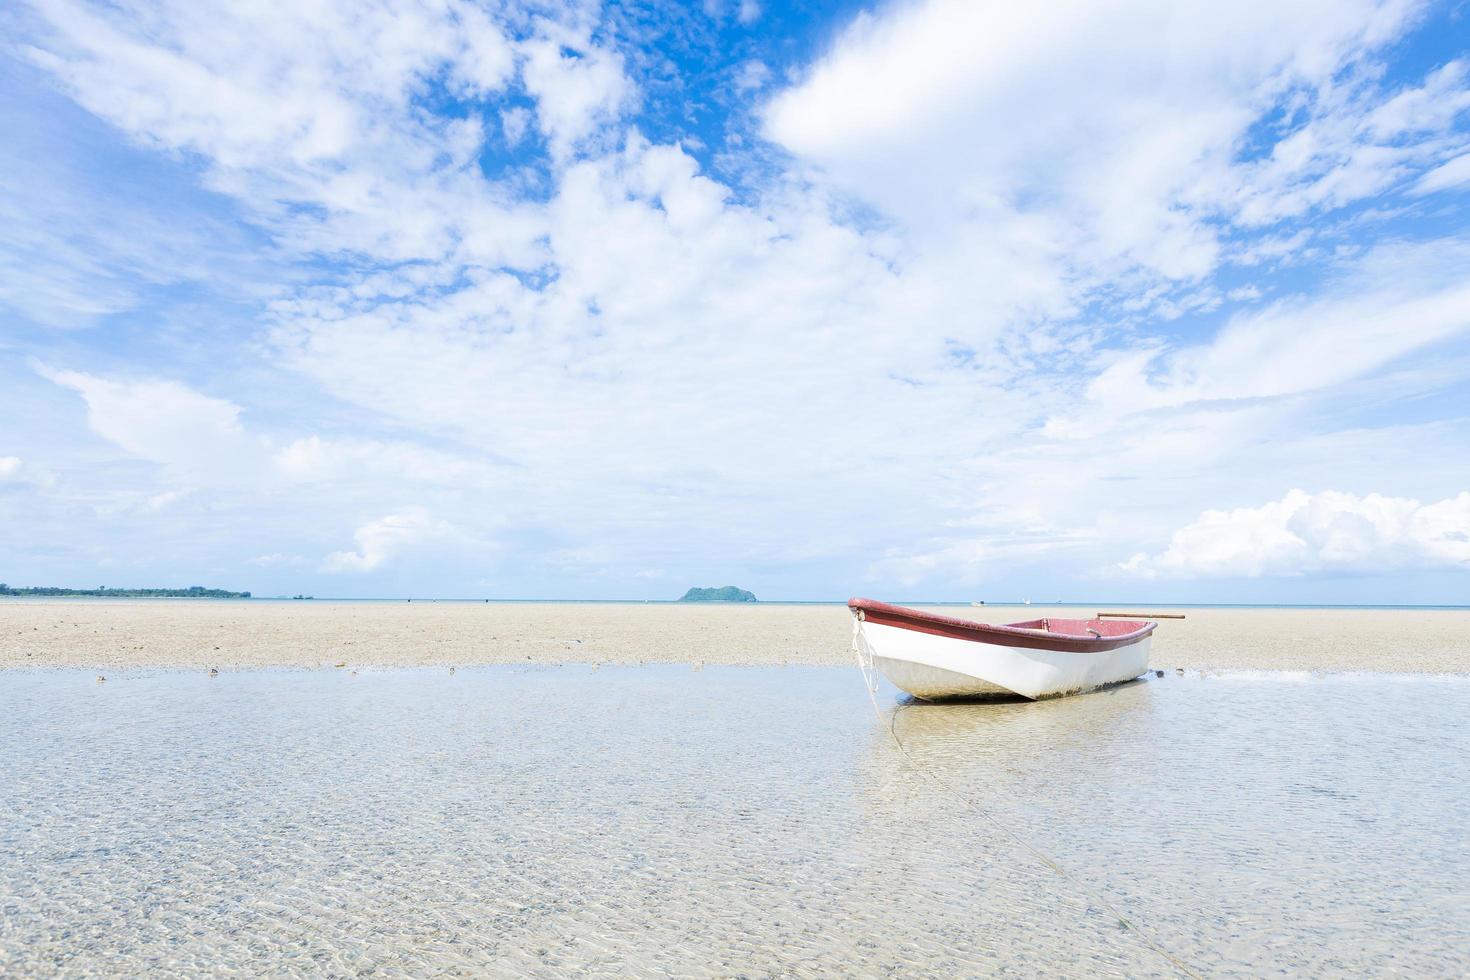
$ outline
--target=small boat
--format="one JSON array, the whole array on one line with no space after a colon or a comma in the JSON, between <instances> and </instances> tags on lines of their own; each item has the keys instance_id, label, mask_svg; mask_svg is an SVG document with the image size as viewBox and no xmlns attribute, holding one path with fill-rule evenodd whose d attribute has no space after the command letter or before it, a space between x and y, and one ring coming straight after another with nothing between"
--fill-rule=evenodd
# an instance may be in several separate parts
<instances>
[{"instance_id":1,"label":"small boat","mask_svg":"<svg viewBox=\"0 0 1470 980\"><path fill-rule=\"evenodd\" d=\"M854 644L865 675L875 668L897 687L921 700L1016 694L1033 700L1077 693L1137 678L1147 670L1150 638L1158 623L1143 620L1042 618L1003 625L990 625L863 598L852 598L848 604L854 619Z\"/></svg>"}]
</instances>

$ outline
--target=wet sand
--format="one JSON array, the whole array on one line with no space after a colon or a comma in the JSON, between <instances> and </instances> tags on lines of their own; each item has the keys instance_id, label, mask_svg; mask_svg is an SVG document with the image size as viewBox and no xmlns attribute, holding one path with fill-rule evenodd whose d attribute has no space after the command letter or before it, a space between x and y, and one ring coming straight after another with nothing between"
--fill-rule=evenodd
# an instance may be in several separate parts
<instances>
[{"instance_id":1,"label":"wet sand","mask_svg":"<svg viewBox=\"0 0 1470 980\"><path fill-rule=\"evenodd\" d=\"M160 668L236 670L258 668L376 667L586 663L615 664L848 665L851 620L842 605L588 604L539 603L126 600L0 600L0 668ZM1154 637L1152 666L1210 671L1267 670L1470 674L1470 610L1298 609L1185 609L1186 621L1163 620ZM1104 608L1033 607L942 607L941 613L1000 623L1048 615L1089 615Z\"/></svg>"}]
</instances>

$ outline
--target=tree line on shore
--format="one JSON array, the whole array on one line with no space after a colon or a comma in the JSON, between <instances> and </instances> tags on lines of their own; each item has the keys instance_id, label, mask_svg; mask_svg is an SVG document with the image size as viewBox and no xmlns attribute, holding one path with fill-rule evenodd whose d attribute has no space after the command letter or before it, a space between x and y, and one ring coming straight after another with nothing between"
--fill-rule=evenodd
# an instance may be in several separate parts
<instances>
[{"instance_id":1,"label":"tree line on shore","mask_svg":"<svg viewBox=\"0 0 1470 980\"><path fill-rule=\"evenodd\" d=\"M195 586L177 589L163 588L110 588L103 586L96 589L78 589L58 587L12 587L0 582L0 596L59 596L64 597L89 596L134 598L141 597L188 598L250 598L251 592L239 592Z\"/></svg>"}]
</instances>

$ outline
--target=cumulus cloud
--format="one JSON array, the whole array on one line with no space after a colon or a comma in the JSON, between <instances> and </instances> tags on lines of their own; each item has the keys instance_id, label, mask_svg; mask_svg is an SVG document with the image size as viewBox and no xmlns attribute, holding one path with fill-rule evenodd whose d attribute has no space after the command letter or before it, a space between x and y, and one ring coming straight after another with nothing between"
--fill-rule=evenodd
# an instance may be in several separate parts
<instances>
[{"instance_id":1,"label":"cumulus cloud","mask_svg":"<svg viewBox=\"0 0 1470 980\"><path fill-rule=\"evenodd\" d=\"M413 505L360 526L353 534L357 550L332 552L323 561L321 570L328 572L367 572L376 569L415 546L438 537L448 536L452 530L448 524L431 516L427 510Z\"/></svg>"},{"instance_id":2,"label":"cumulus cloud","mask_svg":"<svg viewBox=\"0 0 1470 980\"><path fill-rule=\"evenodd\" d=\"M1315 572L1385 572L1408 568L1470 568L1470 492L1429 504L1405 498L1326 491L1314 494L1294 489L1281 499L1255 508L1207 511L1174 533L1166 550L1157 554L1138 553L1118 567L1124 572L1149 578L1174 575L1210 577L1298 576Z\"/></svg>"},{"instance_id":3,"label":"cumulus cloud","mask_svg":"<svg viewBox=\"0 0 1470 980\"><path fill-rule=\"evenodd\" d=\"M538 290L507 275L482 275L467 289L389 303L335 291L282 317L274 338L287 362L352 403L370 404L414 426L448 427L467 443L493 450L536 473L562 473L570 459L588 479L676 480L691 470L755 480L751 457L811 457L795 438L772 443L756 421L782 403L788 424L812 435L858 415L878 429L896 424L861 390L860 379L897 395L904 386L887 376L894 371L931 372L939 352L909 349L893 297L883 295L893 274L860 235L829 223L820 209L795 208L780 214L728 203L729 190L699 173L697 163L680 149L633 140L617 156L571 165L550 205L551 245L561 274ZM913 393L913 401L943 400L937 391Z\"/></svg>"},{"instance_id":4,"label":"cumulus cloud","mask_svg":"<svg viewBox=\"0 0 1470 980\"><path fill-rule=\"evenodd\" d=\"M244 424L241 405L205 394L179 382L162 379L118 379L37 364L39 375L80 395L86 405L88 428L129 457L160 464L168 487L147 496L146 509L159 512L201 492L244 491L269 494L289 490L301 501L303 493L382 494L402 485L449 486L487 493L506 481L505 462L486 452L470 456L428 448L411 442L346 437L334 438L313 434L287 440ZM27 466L23 475L33 484L41 479L37 467Z\"/></svg>"},{"instance_id":5,"label":"cumulus cloud","mask_svg":"<svg viewBox=\"0 0 1470 980\"><path fill-rule=\"evenodd\" d=\"M528 227L526 213L480 176L475 160L484 135L479 119L455 119L421 111L415 102L440 80L459 98L486 100L505 87L517 62L511 42L478 5L456 0L422 0L406 3L370 2L351 9L277 2L261 4L123 3L105 8L68 0L42 0L35 7L48 26L29 51L31 60L57 77L79 103L140 141L165 150L194 154L205 163L209 187L230 194L252 218L273 228L281 245L317 252L353 252L401 262L473 248L485 260L533 262L535 229Z\"/></svg>"},{"instance_id":6,"label":"cumulus cloud","mask_svg":"<svg viewBox=\"0 0 1470 980\"><path fill-rule=\"evenodd\" d=\"M206 395L177 382L165 380L118 381L74 370L59 370L41 364L36 369L44 378L80 394L87 405L87 422L93 432L134 456L173 467L183 473L195 475L246 477L261 461L262 444L246 432L240 421L241 406L231 401Z\"/></svg>"},{"instance_id":7,"label":"cumulus cloud","mask_svg":"<svg viewBox=\"0 0 1470 980\"><path fill-rule=\"evenodd\" d=\"M161 158L184 161L285 261L250 348L267 359L205 382L163 369L47 374L86 399L91 429L130 455L161 462L200 510L231 490L318 529L323 514L389 515L361 525L354 550L337 538L253 540L239 554L325 554L330 572L374 572L418 548L437 554L496 519L517 528L533 562L608 578L677 563L690 542L767 570L825 566L829 583L867 567L885 580L939 585L1045 559L1100 566L1142 527L1163 534L1215 499L1264 499L1294 479L1357 487L1356 460L1311 440L1354 408L1344 391L1401 369L1429 377L1427 355L1466 335L1463 241L1393 245L1316 220L1337 208L1447 182L1465 143L1455 129L1467 87L1461 63L1388 81L1377 60L1414 20L1412 5L1366 1L1206 5L1190 11L1158 0L1045 8L921 0L860 15L805 72L756 37L700 79L668 79L591 5L542 5L532 14L450 0L335 7L37 0L45 30L30 32L28 54L75 102ZM744 105L725 115L726 145L680 142L681 117L648 110L675 81L723 99L767 99L758 134ZM129 281L63 317L91 322L141 301L133 267L89 246ZM1450 421L1361 440L1375 452L1453 445L1461 430ZM158 282L207 281L195 265L161 262ZM1391 489L1408 495L1436 485L1421 462ZM1324 276L1271 281L1275 270L1310 259ZM706 5L729 30L736 3ZM1257 468L1218 465L1245 454Z\"/></svg>"},{"instance_id":8,"label":"cumulus cloud","mask_svg":"<svg viewBox=\"0 0 1470 980\"><path fill-rule=\"evenodd\" d=\"M447 69L451 85L467 95L489 94L504 85L513 65L509 43L479 7L457 2L364 3L351 10L274 1L245 7L227 4L205 11L186 3L120 3L110 10L68 0L41 0L35 7L53 25L52 49L34 48L32 58L62 76L94 111L170 145L188 147L229 169L277 168L284 162L302 178L324 176L312 167L326 161L351 159L389 134L373 132L367 113L384 120L387 110L403 114L429 75Z\"/></svg>"},{"instance_id":9,"label":"cumulus cloud","mask_svg":"<svg viewBox=\"0 0 1470 980\"><path fill-rule=\"evenodd\" d=\"M1370 69L1359 84L1356 68L1414 17L1411 5L1361 0L1281 4L1268 1L1186 6L1159 0L1104 4L993 5L957 0L924 0L857 17L799 84L775 96L764 111L768 136L913 229L938 237L942 248L957 224L1003 228L1025 215L1011 248L1065 270L1073 281L1098 285L1128 273L1165 284L1193 282L1212 272L1226 254L1220 232L1222 220L1250 226L1367 197L1405 173L1431 166L1456 145L1445 139L1469 93L1460 63L1447 66L1414 91L1385 96ZM1289 94L1294 107L1264 161L1249 146L1264 109Z\"/></svg>"},{"instance_id":10,"label":"cumulus cloud","mask_svg":"<svg viewBox=\"0 0 1470 980\"><path fill-rule=\"evenodd\" d=\"M22 465L22 461L19 457L11 456L0 456L0 482L6 482L19 479Z\"/></svg>"},{"instance_id":11,"label":"cumulus cloud","mask_svg":"<svg viewBox=\"0 0 1470 980\"><path fill-rule=\"evenodd\" d=\"M523 74L527 89L537 100L537 124L557 158L566 158L577 144L601 125L614 119L623 103L632 95L632 89L622 70L622 59L617 53L593 44L584 32L548 21L541 21L539 35L524 42L519 46L526 59Z\"/></svg>"}]
</instances>

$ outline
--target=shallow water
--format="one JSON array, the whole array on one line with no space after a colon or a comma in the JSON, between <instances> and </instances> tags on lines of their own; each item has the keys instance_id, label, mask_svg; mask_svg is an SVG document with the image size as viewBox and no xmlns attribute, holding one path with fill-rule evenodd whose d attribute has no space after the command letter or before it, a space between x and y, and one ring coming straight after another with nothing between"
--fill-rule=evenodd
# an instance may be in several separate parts
<instances>
[{"instance_id":1,"label":"shallow water","mask_svg":"<svg viewBox=\"0 0 1470 980\"><path fill-rule=\"evenodd\" d=\"M1470 735L1470 679L1171 675L1091 695L1034 704L910 705L880 691L881 725L854 671L825 668L484 668L449 671L157 673L95 678L89 671L6 672L0 688L0 973L268 972L293 974L566 973L729 975L1056 973L1066 974L1465 973L1470 964Z\"/></svg>"}]
</instances>

